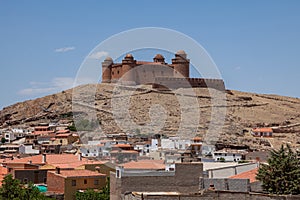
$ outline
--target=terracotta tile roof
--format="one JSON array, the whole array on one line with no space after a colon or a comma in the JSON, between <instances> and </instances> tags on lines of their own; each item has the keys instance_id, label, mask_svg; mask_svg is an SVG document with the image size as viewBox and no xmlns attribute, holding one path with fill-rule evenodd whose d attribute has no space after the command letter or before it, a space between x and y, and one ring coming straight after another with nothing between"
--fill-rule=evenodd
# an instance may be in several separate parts
<instances>
[{"instance_id":1,"label":"terracotta tile roof","mask_svg":"<svg viewBox=\"0 0 300 200\"><path fill-rule=\"evenodd\" d=\"M254 132L273 132L273 129L271 128L256 128L251 130Z\"/></svg>"},{"instance_id":2,"label":"terracotta tile roof","mask_svg":"<svg viewBox=\"0 0 300 200\"><path fill-rule=\"evenodd\" d=\"M33 131L32 134L37 135L43 135L47 134L54 133L54 131Z\"/></svg>"},{"instance_id":3,"label":"terracotta tile roof","mask_svg":"<svg viewBox=\"0 0 300 200\"><path fill-rule=\"evenodd\" d=\"M127 147L132 147L132 145L128 144L117 144L112 147L120 147L118 148Z\"/></svg>"},{"instance_id":4,"label":"terracotta tile roof","mask_svg":"<svg viewBox=\"0 0 300 200\"><path fill-rule=\"evenodd\" d=\"M58 174L55 172L48 172L50 173L54 173L58 175L62 176L66 178L71 177L100 177L106 176L107 175L96 172L88 170L62 170L61 169L60 174Z\"/></svg>"},{"instance_id":5,"label":"terracotta tile roof","mask_svg":"<svg viewBox=\"0 0 300 200\"><path fill-rule=\"evenodd\" d=\"M77 162L65 163L55 163L48 165L43 166L40 168L45 169L56 169L54 168L58 167L62 169L74 169L84 165L100 164L104 164L107 162L101 161L90 161L86 160L80 161L78 160Z\"/></svg>"},{"instance_id":6,"label":"terracotta tile roof","mask_svg":"<svg viewBox=\"0 0 300 200\"><path fill-rule=\"evenodd\" d=\"M161 170L165 170L165 164L163 164L163 160L142 160L138 161L133 161L126 163L120 165L124 167L124 169L152 169Z\"/></svg>"},{"instance_id":7,"label":"terracotta tile roof","mask_svg":"<svg viewBox=\"0 0 300 200\"><path fill-rule=\"evenodd\" d=\"M250 181L250 183L258 181L256 179L256 175L258 171L258 168L256 168L251 170L235 175L228 178L235 179L249 179Z\"/></svg>"},{"instance_id":8,"label":"terracotta tile roof","mask_svg":"<svg viewBox=\"0 0 300 200\"><path fill-rule=\"evenodd\" d=\"M34 127L34 129L48 129L50 127L48 126L38 126Z\"/></svg>"},{"instance_id":9,"label":"terracotta tile roof","mask_svg":"<svg viewBox=\"0 0 300 200\"><path fill-rule=\"evenodd\" d=\"M59 130L55 133L69 133L71 131L69 130Z\"/></svg>"},{"instance_id":10,"label":"terracotta tile roof","mask_svg":"<svg viewBox=\"0 0 300 200\"><path fill-rule=\"evenodd\" d=\"M56 137L67 137L71 135L71 133L65 133L61 134L57 134Z\"/></svg>"},{"instance_id":11,"label":"terracotta tile roof","mask_svg":"<svg viewBox=\"0 0 300 200\"><path fill-rule=\"evenodd\" d=\"M79 160L77 155L69 154L47 154L46 157L46 163L49 164L67 163L78 162ZM27 163L31 160L32 164L37 164L39 165L46 164L42 162L42 155L40 154L41 155L29 156L31 157L19 158L21 159L15 158L14 160L10 160L5 163ZM85 160L87 159L82 159Z\"/></svg>"}]
</instances>

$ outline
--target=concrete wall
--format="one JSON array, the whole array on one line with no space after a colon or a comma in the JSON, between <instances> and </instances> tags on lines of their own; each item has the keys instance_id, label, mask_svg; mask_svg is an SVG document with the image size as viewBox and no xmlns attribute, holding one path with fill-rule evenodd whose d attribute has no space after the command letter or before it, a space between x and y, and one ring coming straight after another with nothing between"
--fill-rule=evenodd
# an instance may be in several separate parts
<instances>
[{"instance_id":1,"label":"concrete wall","mask_svg":"<svg viewBox=\"0 0 300 200\"><path fill-rule=\"evenodd\" d=\"M166 195L168 194L163 195L157 194L158 195L153 194L149 195L145 194L144 193L142 197L141 194L133 194L129 193L122 199L127 200L200 200L198 199L205 200L258 200L299 200L300 196L299 195L289 196L290 195L283 196L269 195L265 194L253 193L233 192L219 191L206 191L202 194L192 194L184 195L186 194L174 195Z\"/></svg>"},{"instance_id":2,"label":"concrete wall","mask_svg":"<svg viewBox=\"0 0 300 200\"><path fill-rule=\"evenodd\" d=\"M199 179L202 175L203 171L202 172L203 167L202 163L178 163L175 168L176 168L175 173L169 173L163 172L164 176L159 175L153 176L142 175L136 176L133 175L129 176L122 174L121 178L117 178L115 173L111 172L110 179L111 180L110 184L111 200L118 200L124 198L124 194L130 192L137 191L144 192L142 191L163 192L172 192L177 191L183 193L196 193L199 189Z\"/></svg>"},{"instance_id":3,"label":"concrete wall","mask_svg":"<svg viewBox=\"0 0 300 200\"><path fill-rule=\"evenodd\" d=\"M249 192L250 190L250 184L249 179L209 179L205 178L200 180L200 189L206 189L210 188L210 185L214 185L215 190L228 191L245 192Z\"/></svg>"},{"instance_id":4,"label":"concrete wall","mask_svg":"<svg viewBox=\"0 0 300 200\"><path fill-rule=\"evenodd\" d=\"M245 164L233 166L220 168L207 170L208 174L208 178L227 178L231 176L254 169L258 167L258 164L256 163L247 163L249 164Z\"/></svg>"}]
</instances>

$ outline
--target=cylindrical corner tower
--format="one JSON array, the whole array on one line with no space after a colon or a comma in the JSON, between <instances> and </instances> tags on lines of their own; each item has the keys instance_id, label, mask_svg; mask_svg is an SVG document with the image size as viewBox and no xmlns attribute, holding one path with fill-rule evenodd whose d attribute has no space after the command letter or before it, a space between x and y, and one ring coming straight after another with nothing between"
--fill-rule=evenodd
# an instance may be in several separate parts
<instances>
[{"instance_id":1,"label":"cylindrical corner tower","mask_svg":"<svg viewBox=\"0 0 300 200\"><path fill-rule=\"evenodd\" d=\"M102 61L102 83L110 83L111 81L111 68L113 63L113 59L111 57L107 57L104 61L103 63Z\"/></svg>"},{"instance_id":2,"label":"cylindrical corner tower","mask_svg":"<svg viewBox=\"0 0 300 200\"><path fill-rule=\"evenodd\" d=\"M157 55L153 58L153 62L157 62L163 64L165 64L165 58L160 54L155 54Z\"/></svg>"},{"instance_id":3,"label":"cylindrical corner tower","mask_svg":"<svg viewBox=\"0 0 300 200\"><path fill-rule=\"evenodd\" d=\"M189 65L190 61L191 60L187 59L187 54L182 50L180 50L176 52L175 56L176 57L172 59L172 65L174 68L174 77L182 77L189 78Z\"/></svg>"},{"instance_id":4,"label":"cylindrical corner tower","mask_svg":"<svg viewBox=\"0 0 300 200\"><path fill-rule=\"evenodd\" d=\"M135 73L133 69L136 65L136 62L131 54L127 54L122 61L122 81L127 83L130 84L136 84L135 75Z\"/></svg>"}]
</instances>

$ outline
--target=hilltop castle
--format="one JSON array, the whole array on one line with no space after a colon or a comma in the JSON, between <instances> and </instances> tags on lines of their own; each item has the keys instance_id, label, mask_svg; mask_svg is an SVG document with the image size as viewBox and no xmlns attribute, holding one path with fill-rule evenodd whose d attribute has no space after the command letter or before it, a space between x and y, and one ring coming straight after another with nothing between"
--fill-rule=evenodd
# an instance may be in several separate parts
<instances>
[{"instance_id":1,"label":"hilltop castle","mask_svg":"<svg viewBox=\"0 0 300 200\"><path fill-rule=\"evenodd\" d=\"M225 89L224 81L220 79L191 78L189 77L190 73L190 61L187 57L187 55L182 49L176 52L175 56L172 60L171 64L166 63L164 58L161 54L157 54L153 59L153 62L139 61L134 60L134 58L131 54L127 54L122 61L122 63L114 63L112 58L108 57L102 63L102 83L114 83L119 82L124 83L128 85L151 84L155 88L161 89L166 88L170 88L203 87L213 88L224 91Z\"/></svg>"}]
</instances>

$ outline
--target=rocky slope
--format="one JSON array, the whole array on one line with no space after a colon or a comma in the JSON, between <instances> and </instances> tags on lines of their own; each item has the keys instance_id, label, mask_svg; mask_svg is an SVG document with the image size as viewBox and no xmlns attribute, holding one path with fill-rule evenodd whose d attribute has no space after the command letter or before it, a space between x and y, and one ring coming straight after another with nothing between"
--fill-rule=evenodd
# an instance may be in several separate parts
<instances>
[{"instance_id":1,"label":"rocky slope","mask_svg":"<svg viewBox=\"0 0 300 200\"><path fill-rule=\"evenodd\" d=\"M36 99L15 104L7 107L0 111L0 127L32 125L43 122L54 120L74 114L77 123L84 119L93 120L96 116L99 121L100 126L92 132L96 135L102 133L130 132L136 134L152 134L159 133L167 135L177 135L187 137L198 135L218 142L224 145L230 145L249 146L253 149L261 149L276 148L283 143L290 143L297 149L300 145L300 99L275 95L267 95L233 91L220 92L212 89L199 88L189 89L180 89L173 91L156 91L147 86L137 88L131 87L116 87L111 84L101 84L97 85L83 85L70 90ZM273 127L275 132L273 138L253 138L249 132L252 127Z\"/></svg>"}]
</instances>

